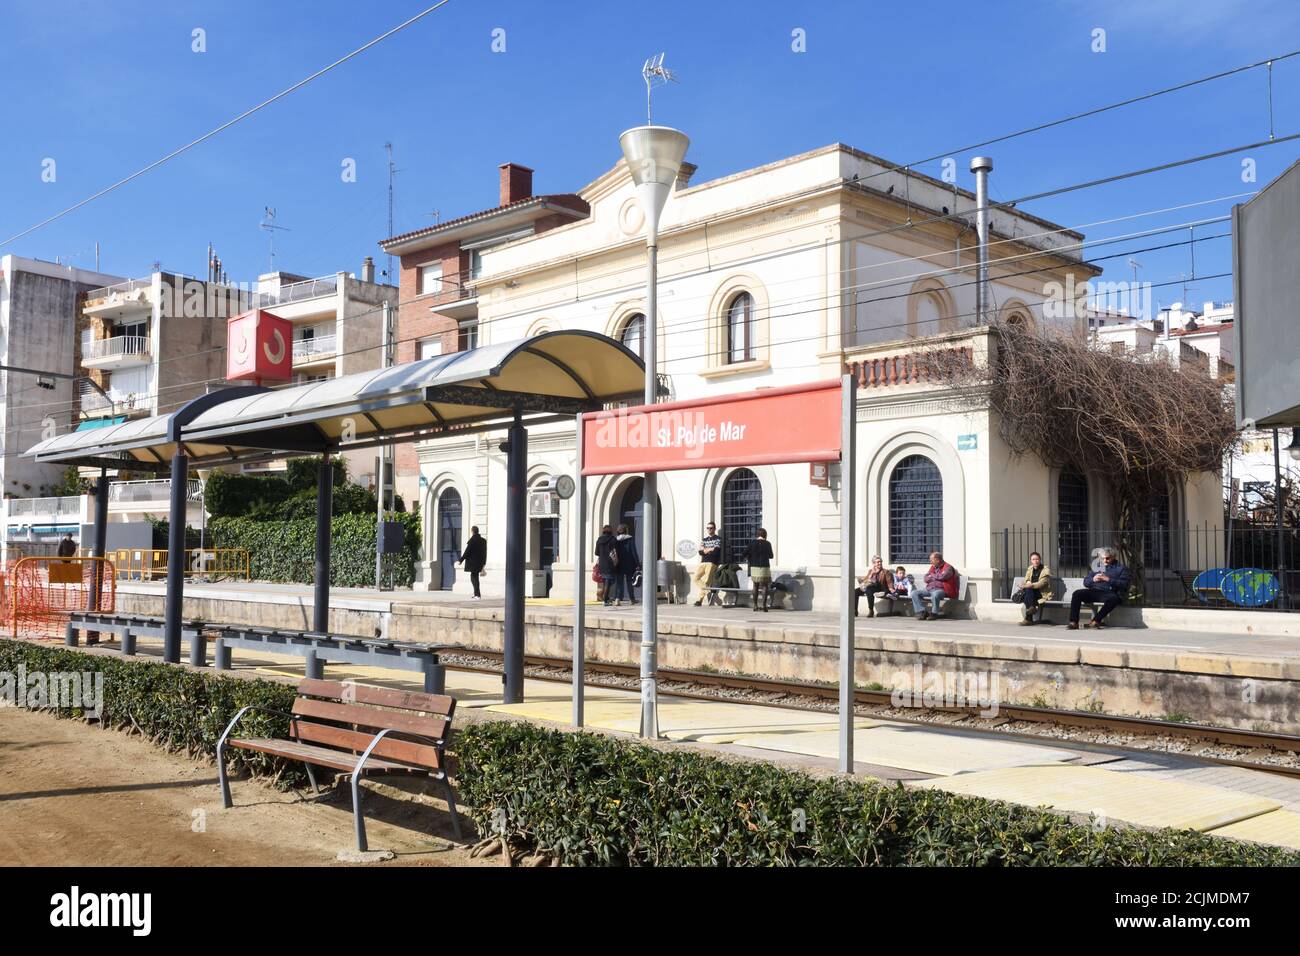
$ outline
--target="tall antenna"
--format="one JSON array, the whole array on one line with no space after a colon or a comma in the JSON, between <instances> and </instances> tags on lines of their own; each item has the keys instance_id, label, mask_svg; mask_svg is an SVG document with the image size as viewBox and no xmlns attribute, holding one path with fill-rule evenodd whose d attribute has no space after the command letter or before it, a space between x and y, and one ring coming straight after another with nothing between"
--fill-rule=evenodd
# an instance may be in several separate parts
<instances>
[{"instance_id":1,"label":"tall antenna","mask_svg":"<svg viewBox=\"0 0 1300 956\"><path fill-rule=\"evenodd\" d=\"M657 85L662 85L677 80L674 72L663 66L663 62L665 54L661 53L646 60L643 66L642 75L646 83L647 95L647 125L652 125L651 97L652 89Z\"/></svg>"},{"instance_id":2,"label":"tall antenna","mask_svg":"<svg viewBox=\"0 0 1300 956\"><path fill-rule=\"evenodd\" d=\"M393 160L393 148L391 142L386 142L384 146L388 159L387 165L388 177L388 229L387 236L392 237L394 233L394 181L396 170ZM386 259L385 277L389 285L393 283L392 270L392 254L388 253Z\"/></svg>"},{"instance_id":3,"label":"tall antenna","mask_svg":"<svg viewBox=\"0 0 1300 956\"><path fill-rule=\"evenodd\" d=\"M273 207L266 206L264 210L264 218L259 227L268 232L270 247L270 272L276 272L275 231L292 231L287 227L280 226L275 223L276 211Z\"/></svg>"}]
</instances>

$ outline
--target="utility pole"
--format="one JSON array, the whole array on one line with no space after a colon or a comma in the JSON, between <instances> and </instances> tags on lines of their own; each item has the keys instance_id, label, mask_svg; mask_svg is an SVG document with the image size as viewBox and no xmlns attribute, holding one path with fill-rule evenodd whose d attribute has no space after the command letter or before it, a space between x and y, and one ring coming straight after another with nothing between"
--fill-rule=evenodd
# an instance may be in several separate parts
<instances>
[{"instance_id":1,"label":"utility pole","mask_svg":"<svg viewBox=\"0 0 1300 956\"><path fill-rule=\"evenodd\" d=\"M392 465L388 460L392 445L382 445L379 449L378 465L376 471L377 508L375 584L376 589L382 588L383 554L381 537L385 518L385 498L386 472L391 475ZM393 365L394 333L394 312L386 299L382 305L381 369L385 369Z\"/></svg>"},{"instance_id":2,"label":"utility pole","mask_svg":"<svg viewBox=\"0 0 1300 956\"><path fill-rule=\"evenodd\" d=\"M989 214L988 175L993 167L993 161L987 157L974 157L970 163L970 170L976 174L976 229L978 242L977 253L976 311L976 325L987 325L986 313L988 305L988 260Z\"/></svg>"},{"instance_id":3,"label":"utility pole","mask_svg":"<svg viewBox=\"0 0 1300 956\"><path fill-rule=\"evenodd\" d=\"M385 142L384 147L387 154L387 171L388 175L387 198L387 212L388 236L392 237L394 233L394 183L396 170L393 160L393 147L391 142ZM389 252L386 257L386 268L385 275L388 284L393 285L392 262L392 256Z\"/></svg>"}]
</instances>

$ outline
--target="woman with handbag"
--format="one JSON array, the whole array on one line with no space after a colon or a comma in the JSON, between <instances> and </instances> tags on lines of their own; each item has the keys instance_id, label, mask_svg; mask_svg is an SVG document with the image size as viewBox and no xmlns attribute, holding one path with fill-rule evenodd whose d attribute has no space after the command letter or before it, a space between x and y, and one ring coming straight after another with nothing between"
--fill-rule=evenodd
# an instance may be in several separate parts
<instances>
[{"instance_id":1,"label":"woman with handbag","mask_svg":"<svg viewBox=\"0 0 1300 956\"><path fill-rule=\"evenodd\" d=\"M614 593L618 568L618 553L617 540L609 525L604 525L595 544L596 571L600 579L597 595L605 606L610 606Z\"/></svg>"},{"instance_id":2,"label":"woman with handbag","mask_svg":"<svg viewBox=\"0 0 1300 956\"><path fill-rule=\"evenodd\" d=\"M1053 599L1052 583L1050 569L1043 563L1041 555L1037 552L1031 552L1029 563L1022 581L1020 591L1012 598L1022 604L1022 626L1029 626L1035 623L1035 615L1041 617L1043 604Z\"/></svg>"}]
</instances>

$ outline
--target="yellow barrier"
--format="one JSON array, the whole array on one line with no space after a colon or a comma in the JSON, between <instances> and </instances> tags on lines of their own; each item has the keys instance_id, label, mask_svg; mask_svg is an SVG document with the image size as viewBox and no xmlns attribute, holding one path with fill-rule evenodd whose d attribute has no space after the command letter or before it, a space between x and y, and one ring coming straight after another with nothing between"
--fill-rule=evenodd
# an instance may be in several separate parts
<instances>
[{"instance_id":1,"label":"yellow barrier","mask_svg":"<svg viewBox=\"0 0 1300 956\"><path fill-rule=\"evenodd\" d=\"M184 575L188 577L233 578L249 580L250 576L249 554L247 549L202 548L198 549L186 549ZM168 553L166 549L118 549L110 553L119 579L145 581L166 577L168 572Z\"/></svg>"}]
</instances>

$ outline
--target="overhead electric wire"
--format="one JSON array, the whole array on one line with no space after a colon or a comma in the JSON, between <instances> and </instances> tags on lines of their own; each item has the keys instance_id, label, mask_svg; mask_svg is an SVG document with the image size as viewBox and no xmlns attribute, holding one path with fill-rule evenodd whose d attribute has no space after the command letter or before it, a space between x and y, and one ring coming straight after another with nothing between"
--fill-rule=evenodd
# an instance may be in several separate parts
<instances>
[{"instance_id":1,"label":"overhead electric wire","mask_svg":"<svg viewBox=\"0 0 1300 956\"><path fill-rule=\"evenodd\" d=\"M172 159L239 123L246 118L296 91L381 42L415 23L444 5L451 0L440 0L414 16L285 89L140 169L36 224L0 242L0 248L28 235L161 166Z\"/></svg>"}]
</instances>

